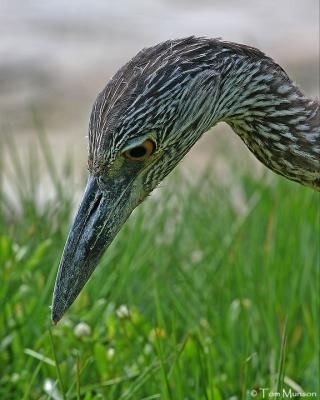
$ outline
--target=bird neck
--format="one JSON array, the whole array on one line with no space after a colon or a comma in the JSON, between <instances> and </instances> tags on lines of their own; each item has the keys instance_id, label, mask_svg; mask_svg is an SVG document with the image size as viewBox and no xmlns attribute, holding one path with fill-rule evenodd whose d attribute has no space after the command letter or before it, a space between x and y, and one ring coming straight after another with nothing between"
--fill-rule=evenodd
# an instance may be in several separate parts
<instances>
[{"instance_id":1,"label":"bird neck","mask_svg":"<svg viewBox=\"0 0 320 400\"><path fill-rule=\"evenodd\" d=\"M308 99L288 77L282 68L268 58L266 62L248 61L240 66L237 62L228 66L221 76L220 92L217 110L220 120L228 123L260 161L275 172L300 183L320 189L320 109L318 101Z\"/></svg>"}]
</instances>

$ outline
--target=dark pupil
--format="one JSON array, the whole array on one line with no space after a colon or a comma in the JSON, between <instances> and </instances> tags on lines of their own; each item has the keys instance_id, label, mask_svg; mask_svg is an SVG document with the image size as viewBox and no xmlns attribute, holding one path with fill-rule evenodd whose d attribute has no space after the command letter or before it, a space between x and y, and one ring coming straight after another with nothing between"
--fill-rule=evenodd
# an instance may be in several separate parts
<instances>
[{"instance_id":1,"label":"dark pupil","mask_svg":"<svg viewBox=\"0 0 320 400\"><path fill-rule=\"evenodd\" d=\"M137 146L139 147L134 148L130 151L130 155L134 158L139 158L143 157L146 153L146 151L145 147L141 146Z\"/></svg>"}]
</instances>

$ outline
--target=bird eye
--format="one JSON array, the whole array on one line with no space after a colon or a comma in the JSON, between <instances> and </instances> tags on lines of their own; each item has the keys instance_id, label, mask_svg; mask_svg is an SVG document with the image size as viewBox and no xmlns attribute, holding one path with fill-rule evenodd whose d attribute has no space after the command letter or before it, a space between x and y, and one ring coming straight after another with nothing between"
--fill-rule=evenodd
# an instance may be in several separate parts
<instances>
[{"instance_id":1,"label":"bird eye","mask_svg":"<svg viewBox=\"0 0 320 400\"><path fill-rule=\"evenodd\" d=\"M143 143L124 152L124 156L129 159L134 160L138 160L142 161L147 159L153 153L155 148L155 144L152 140L148 139L146 139Z\"/></svg>"}]
</instances>

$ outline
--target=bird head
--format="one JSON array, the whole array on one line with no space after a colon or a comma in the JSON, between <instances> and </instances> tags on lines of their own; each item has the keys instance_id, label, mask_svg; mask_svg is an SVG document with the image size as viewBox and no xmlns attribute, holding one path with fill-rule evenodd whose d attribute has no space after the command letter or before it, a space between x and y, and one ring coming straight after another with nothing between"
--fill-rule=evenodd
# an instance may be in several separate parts
<instances>
[{"instance_id":1,"label":"bird head","mask_svg":"<svg viewBox=\"0 0 320 400\"><path fill-rule=\"evenodd\" d=\"M92 110L89 127L88 182L80 205L67 239L57 275L52 306L52 320L57 322L74 301L98 264L99 260L131 213L146 197L174 168L204 132L221 120L229 123L255 155L268 167L290 179L319 188L319 104L304 97L278 64L258 50L247 46L213 39L189 37L189 38L167 41L141 51L118 71L98 96Z\"/></svg>"},{"instance_id":2,"label":"bird head","mask_svg":"<svg viewBox=\"0 0 320 400\"><path fill-rule=\"evenodd\" d=\"M97 98L93 107L89 127L89 152L88 163L89 175L87 185L80 205L67 239L57 275L52 306L52 320L57 323L64 313L74 301L96 267L99 260L131 213L179 162L203 132L213 125L212 97L215 93L217 84L208 85L209 80L216 82L216 73L200 63L201 55L210 44L204 40L191 38L177 41L169 41L142 51L117 72Z\"/></svg>"}]
</instances>

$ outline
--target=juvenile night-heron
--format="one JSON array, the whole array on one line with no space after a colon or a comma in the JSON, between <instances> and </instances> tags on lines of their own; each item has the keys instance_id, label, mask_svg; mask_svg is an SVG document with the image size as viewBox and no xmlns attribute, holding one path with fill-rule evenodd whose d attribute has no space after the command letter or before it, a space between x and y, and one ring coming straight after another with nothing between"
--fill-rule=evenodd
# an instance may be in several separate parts
<instances>
[{"instance_id":1,"label":"juvenile night-heron","mask_svg":"<svg viewBox=\"0 0 320 400\"><path fill-rule=\"evenodd\" d=\"M89 125L89 154L88 159L89 177L84 195L66 243L56 279L52 310L52 320L57 322L74 301L94 270L103 252L110 244L135 207L168 175L202 135L221 120L228 123L258 159L271 170L292 180L319 190L320 186L320 154L319 101L307 98L291 80L280 66L256 48L215 39L189 37L183 39L167 41L141 51L118 71L98 96L94 104Z\"/></svg>"}]
</instances>

